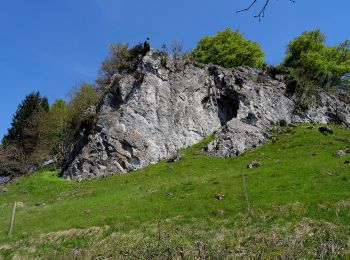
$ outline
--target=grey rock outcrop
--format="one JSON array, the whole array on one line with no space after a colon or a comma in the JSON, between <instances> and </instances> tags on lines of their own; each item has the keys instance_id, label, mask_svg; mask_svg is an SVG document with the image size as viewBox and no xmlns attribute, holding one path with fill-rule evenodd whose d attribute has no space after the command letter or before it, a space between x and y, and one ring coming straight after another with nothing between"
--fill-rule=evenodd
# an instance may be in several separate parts
<instances>
[{"instance_id":1,"label":"grey rock outcrop","mask_svg":"<svg viewBox=\"0 0 350 260\"><path fill-rule=\"evenodd\" d=\"M319 106L312 107L307 113L296 113L293 97L286 94L286 86L282 81L273 79L259 70L244 67L231 70L224 69L216 66L208 66L204 68L198 68L189 63L175 62L169 59L165 68L161 53L152 49L143 59L138 68L138 73L142 78L130 75L112 80L109 93L103 97L97 109L97 120L93 131L87 135L81 135L68 161L63 176L77 181L131 171L170 157L180 149L194 144L212 133L216 133L216 139L205 148L214 156L236 156L246 149L254 147L262 143L268 138L267 131L273 124L283 120L289 122L311 122L330 123L340 121L350 124L350 111L346 104L333 96L322 94Z\"/></svg>"},{"instance_id":2,"label":"grey rock outcrop","mask_svg":"<svg viewBox=\"0 0 350 260\"><path fill-rule=\"evenodd\" d=\"M230 157L237 156L241 154L247 149L256 147L264 142L268 137L268 135L262 129L242 122L236 118L230 121L215 134L216 136L215 140L211 142L203 148L206 151L210 153L208 154L212 156L223 157Z\"/></svg>"}]
</instances>

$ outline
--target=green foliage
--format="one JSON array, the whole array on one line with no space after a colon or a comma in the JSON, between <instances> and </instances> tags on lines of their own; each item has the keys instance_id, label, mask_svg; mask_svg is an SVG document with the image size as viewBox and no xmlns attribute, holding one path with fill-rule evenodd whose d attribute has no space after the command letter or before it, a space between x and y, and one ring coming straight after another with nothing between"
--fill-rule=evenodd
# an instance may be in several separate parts
<instances>
[{"instance_id":1,"label":"green foliage","mask_svg":"<svg viewBox=\"0 0 350 260\"><path fill-rule=\"evenodd\" d=\"M267 73L273 78L276 78L277 75L286 75L288 73L288 69L284 66L280 65L276 66L271 65L267 65L265 69L266 69Z\"/></svg>"},{"instance_id":2,"label":"green foliage","mask_svg":"<svg viewBox=\"0 0 350 260\"><path fill-rule=\"evenodd\" d=\"M347 77L345 77L350 71L350 54L349 41L345 41L337 46L330 47L325 45L326 36L319 30L314 30L305 32L289 43L284 61L281 65L289 70L289 76L287 80L288 87L291 93L296 95L297 99L297 108L302 111L307 109L317 101L317 95L320 91L324 91L336 86L343 86L348 87Z\"/></svg>"},{"instance_id":3,"label":"green foliage","mask_svg":"<svg viewBox=\"0 0 350 260\"><path fill-rule=\"evenodd\" d=\"M48 101L46 97L42 97L39 92L33 92L25 97L18 107L16 112L12 120L11 127L8 131L7 135L4 137L3 144L23 144L24 140L26 139L25 130L29 125L30 118L31 118L37 113L42 112L46 113L49 109Z\"/></svg>"},{"instance_id":4,"label":"green foliage","mask_svg":"<svg viewBox=\"0 0 350 260\"><path fill-rule=\"evenodd\" d=\"M67 121L68 113L68 107L67 103L63 100L61 99L57 99L52 105L50 108L49 112L49 116L48 123L50 126L51 131L52 129L51 135L52 140L53 138L53 143L57 144L58 143L64 127L65 127Z\"/></svg>"},{"instance_id":5,"label":"green foliage","mask_svg":"<svg viewBox=\"0 0 350 260\"><path fill-rule=\"evenodd\" d=\"M288 44L287 53L284 61L284 65L288 67L297 67L301 65L302 56L310 52L316 52L324 48L324 43L327 37L319 31L321 30L315 30L313 31L307 31L292 41Z\"/></svg>"},{"instance_id":6,"label":"green foliage","mask_svg":"<svg viewBox=\"0 0 350 260\"><path fill-rule=\"evenodd\" d=\"M48 118L48 111L40 110L33 115L28 121L28 125L24 130L25 138L21 145L25 154L28 154L28 163L32 165L36 165L42 161L49 153L50 150L49 145L51 141L50 137L48 135L48 126L47 122Z\"/></svg>"},{"instance_id":7,"label":"green foliage","mask_svg":"<svg viewBox=\"0 0 350 260\"><path fill-rule=\"evenodd\" d=\"M11 127L8 131L8 134L4 137L2 146L0 146L0 176L8 175L12 176L22 174L27 171L29 166L36 165L45 156L47 149L45 142L47 136L45 135L46 121L49 109L48 101L46 97L42 97L39 92L28 94L20 104L13 118Z\"/></svg>"},{"instance_id":8,"label":"green foliage","mask_svg":"<svg viewBox=\"0 0 350 260\"><path fill-rule=\"evenodd\" d=\"M316 30L312 31L306 31L289 43L286 56L283 65L297 72L295 73L303 75L316 86L323 88L327 86L333 86L341 84L342 77L350 72L350 56L349 41L345 41L337 46L330 47L325 45L326 36L319 31L321 30Z\"/></svg>"},{"instance_id":9,"label":"green foliage","mask_svg":"<svg viewBox=\"0 0 350 260\"><path fill-rule=\"evenodd\" d=\"M75 94L74 92L71 100L68 105L64 100L58 98L50 108L46 97L41 97L40 93L32 93L26 97L24 101L19 106L16 113L13 118L12 126L4 139L3 144L0 148L0 176L10 176L23 174L27 172L29 167L38 166L45 160L53 156L61 163L68 155L74 144L74 137L79 131L87 135L95 121L95 109L92 109L97 103L100 97L96 88L92 85L83 82Z\"/></svg>"},{"instance_id":10,"label":"green foliage","mask_svg":"<svg viewBox=\"0 0 350 260\"><path fill-rule=\"evenodd\" d=\"M95 105L99 99L98 92L95 87L84 82L73 96L68 106L64 100L57 100L50 108L46 97L41 97L40 93L32 93L26 97L24 101L20 104L16 113L13 119L12 126L4 139L3 146L0 147L0 175L16 175L23 174L28 171L28 167L40 165L43 160L48 158L53 155L62 161L66 158L74 142L74 136L77 132L82 131L81 126L90 130L93 123L91 113L87 110Z\"/></svg>"},{"instance_id":11,"label":"green foliage","mask_svg":"<svg viewBox=\"0 0 350 260\"><path fill-rule=\"evenodd\" d=\"M151 49L147 40L142 44L140 43L131 48L130 48L129 44L110 44L110 53L108 57L102 62L100 70L100 74L96 81L99 86L103 88L108 86L112 82L112 77L116 74L125 74L132 73L136 71L138 65L142 59L147 53Z\"/></svg>"},{"instance_id":12,"label":"green foliage","mask_svg":"<svg viewBox=\"0 0 350 260\"><path fill-rule=\"evenodd\" d=\"M93 85L83 82L76 93L75 92L68 106L68 116L67 114L68 127L73 136L84 129L81 129L82 123L86 121L91 119L91 113L94 113L94 111L89 111L89 109L94 108L99 100L100 96L97 90Z\"/></svg>"},{"instance_id":13,"label":"green foliage","mask_svg":"<svg viewBox=\"0 0 350 260\"><path fill-rule=\"evenodd\" d=\"M281 120L280 119L279 124L281 127L286 127L288 124L286 120Z\"/></svg>"},{"instance_id":14,"label":"green foliage","mask_svg":"<svg viewBox=\"0 0 350 260\"><path fill-rule=\"evenodd\" d=\"M202 258L224 259L277 258L286 259L293 258L346 259L346 251L349 257L350 195L349 183L350 165L343 162L350 159L350 154L340 157L333 157L334 151L347 148L350 132L338 126L332 126L334 134L325 136L318 131L319 125L299 125L295 127L278 128L273 133L275 140L235 158L221 158L209 157L202 150L203 142L182 151L183 159L171 164L163 162L126 174L78 183L57 178L57 172L41 171L20 178L6 186L9 191L0 195L0 254L23 259L58 258L68 259L123 258L172 259L182 251L186 259L192 259L201 254ZM24 202L24 207L17 210L13 238L8 240L6 232L13 200ZM242 182L242 172L245 177L247 194L253 216L248 214ZM262 166L254 169L247 169L247 164L253 160L262 161ZM222 200L217 199L216 194L225 194ZM171 257L161 256L163 252L170 252Z\"/></svg>"},{"instance_id":15,"label":"green foliage","mask_svg":"<svg viewBox=\"0 0 350 260\"><path fill-rule=\"evenodd\" d=\"M258 43L245 39L241 33L237 31L233 32L228 28L223 31L219 32L214 36L202 38L198 43L192 54L195 61L201 63L210 64L208 63L219 65L227 68L231 68L243 65L254 67L262 67L265 65L263 58L265 54L261 49Z\"/></svg>"},{"instance_id":16,"label":"green foliage","mask_svg":"<svg viewBox=\"0 0 350 260\"><path fill-rule=\"evenodd\" d=\"M58 155L58 157L66 157L68 152L67 148L69 149L71 145L72 140L73 140L71 132L69 128L68 121L68 117L69 109L68 105L65 101L61 99L57 99L50 108L46 124L47 124L48 133L47 136L49 137L50 141L48 146L51 153Z\"/></svg>"},{"instance_id":17,"label":"green foliage","mask_svg":"<svg viewBox=\"0 0 350 260\"><path fill-rule=\"evenodd\" d=\"M318 93L319 88L315 82L310 79L307 74L303 73L303 70L299 69L289 69L289 73L286 78L287 89L287 93L296 96L296 110L301 112L308 110L310 106L316 102L316 96Z\"/></svg>"}]
</instances>

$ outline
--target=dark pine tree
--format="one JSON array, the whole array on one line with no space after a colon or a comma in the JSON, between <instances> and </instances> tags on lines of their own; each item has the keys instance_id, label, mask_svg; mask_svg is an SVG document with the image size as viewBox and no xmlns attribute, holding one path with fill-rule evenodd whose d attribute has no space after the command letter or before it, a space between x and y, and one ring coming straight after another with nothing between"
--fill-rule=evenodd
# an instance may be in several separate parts
<instances>
[{"instance_id":1,"label":"dark pine tree","mask_svg":"<svg viewBox=\"0 0 350 260\"><path fill-rule=\"evenodd\" d=\"M17 109L16 113L14 115L12 120L11 127L8 131L3 140L3 144L21 144L25 137L24 129L28 127L29 122L32 116L39 111L43 111L48 112L49 106L48 99L45 97L41 97L40 92L33 92L25 97L25 98L20 104Z\"/></svg>"}]
</instances>

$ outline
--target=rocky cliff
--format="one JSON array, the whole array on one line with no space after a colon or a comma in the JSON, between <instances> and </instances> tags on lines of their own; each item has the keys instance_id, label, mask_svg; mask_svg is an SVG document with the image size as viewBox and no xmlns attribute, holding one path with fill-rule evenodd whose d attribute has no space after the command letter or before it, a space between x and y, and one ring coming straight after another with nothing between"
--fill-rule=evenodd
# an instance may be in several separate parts
<instances>
[{"instance_id":1,"label":"rocky cliff","mask_svg":"<svg viewBox=\"0 0 350 260\"><path fill-rule=\"evenodd\" d=\"M289 123L294 122L315 122L326 123L341 122L350 125L350 108L337 97L329 94L320 94L319 103L304 113L296 112L294 97L287 93L282 77L273 78L262 71L245 67L229 70L214 66L199 68L190 63L176 62L169 57L165 65L164 57L159 51L151 50L143 59L138 68L137 74L114 78L108 92L102 99L96 110L97 119L93 130L88 134L79 138L62 176L78 181L130 171L164 159L174 154L180 149L194 144L210 134L216 133L216 139L204 148L213 156L237 156L245 150L263 143L268 137L267 133L271 125L284 120Z\"/></svg>"}]
</instances>

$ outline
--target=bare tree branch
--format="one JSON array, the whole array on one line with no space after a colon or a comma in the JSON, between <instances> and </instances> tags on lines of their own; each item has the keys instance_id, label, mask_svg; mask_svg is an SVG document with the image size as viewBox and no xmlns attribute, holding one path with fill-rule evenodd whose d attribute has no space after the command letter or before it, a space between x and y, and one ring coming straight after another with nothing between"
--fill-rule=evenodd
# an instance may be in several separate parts
<instances>
[{"instance_id":1,"label":"bare tree branch","mask_svg":"<svg viewBox=\"0 0 350 260\"><path fill-rule=\"evenodd\" d=\"M259 21L265 16L265 12L267 8L271 1L272 0L264 0L265 2L264 4L257 15L254 16L254 17L259 19ZM258 0L252 0L251 4L248 7L241 10L236 11L236 13L244 12L248 11L253 8L252 7L258 3ZM295 3L296 0L289 0L290 2Z\"/></svg>"},{"instance_id":2,"label":"bare tree branch","mask_svg":"<svg viewBox=\"0 0 350 260\"><path fill-rule=\"evenodd\" d=\"M258 0L253 0L253 1L247 8L240 10L239 10L235 12L238 13L248 11L256 4Z\"/></svg>"}]
</instances>

